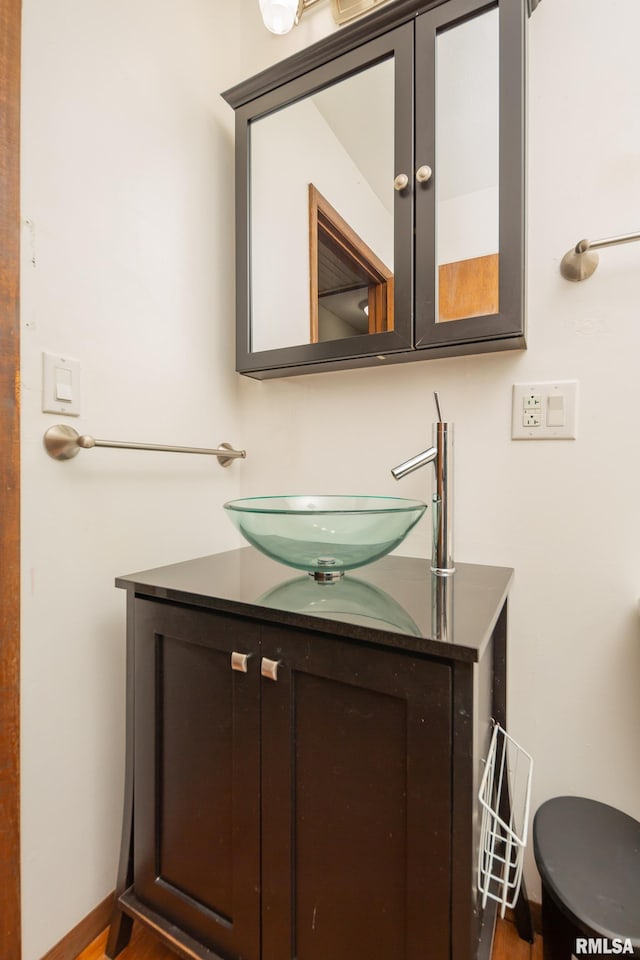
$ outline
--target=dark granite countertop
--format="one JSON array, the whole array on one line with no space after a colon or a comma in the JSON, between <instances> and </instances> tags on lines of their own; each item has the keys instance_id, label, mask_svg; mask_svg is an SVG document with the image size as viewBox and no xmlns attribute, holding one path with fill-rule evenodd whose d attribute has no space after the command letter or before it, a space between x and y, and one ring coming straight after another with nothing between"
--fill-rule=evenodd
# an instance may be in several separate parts
<instances>
[{"instance_id":1,"label":"dark granite countertop","mask_svg":"<svg viewBox=\"0 0 640 960\"><path fill-rule=\"evenodd\" d=\"M478 661L489 639L507 595L513 573L512 569L474 564L457 564L456 574L445 578L432 576L428 560L391 555L348 574L336 584L316 584L311 577L275 562L248 547L118 577L115 584L141 597L177 602L291 627L313 630L355 642L404 649L415 653L467 661Z\"/></svg>"}]
</instances>

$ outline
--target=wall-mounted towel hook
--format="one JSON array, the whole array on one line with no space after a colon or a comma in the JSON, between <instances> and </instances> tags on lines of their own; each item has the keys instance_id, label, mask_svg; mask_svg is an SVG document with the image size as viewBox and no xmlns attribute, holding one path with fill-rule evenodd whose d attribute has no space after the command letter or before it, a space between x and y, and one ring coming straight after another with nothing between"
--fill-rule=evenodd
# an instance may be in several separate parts
<instances>
[{"instance_id":1,"label":"wall-mounted towel hook","mask_svg":"<svg viewBox=\"0 0 640 960\"><path fill-rule=\"evenodd\" d=\"M599 260L598 255L592 251L599 248L632 242L640 240L640 233L634 233L595 241L584 239L578 242L575 247L567 252L562 259L560 266L560 272L565 279L572 281L581 281L589 278L596 270Z\"/></svg>"},{"instance_id":2,"label":"wall-mounted towel hook","mask_svg":"<svg viewBox=\"0 0 640 960\"><path fill-rule=\"evenodd\" d=\"M235 450L229 443L222 443L216 448L200 448L113 441L96 439L88 435L81 435L74 429L65 424L59 424L51 427L44 433L44 445L48 455L57 460L69 460L76 456L81 449L89 449L93 447L102 447L208 455L216 456L220 465L227 468L235 459L246 458L246 450Z\"/></svg>"}]
</instances>

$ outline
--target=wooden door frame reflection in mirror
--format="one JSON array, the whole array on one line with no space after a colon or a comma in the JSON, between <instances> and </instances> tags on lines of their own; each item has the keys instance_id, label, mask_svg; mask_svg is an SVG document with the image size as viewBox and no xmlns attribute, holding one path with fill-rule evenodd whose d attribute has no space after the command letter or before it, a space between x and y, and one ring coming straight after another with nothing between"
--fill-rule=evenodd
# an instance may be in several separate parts
<instances>
[{"instance_id":1,"label":"wooden door frame reflection in mirror","mask_svg":"<svg viewBox=\"0 0 640 960\"><path fill-rule=\"evenodd\" d=\"M392 271L388 268L313 184L309 182L309 265L310 287L310 342L316 343L320 341L319 316L320 283L319 278L319 251L322 233L346 263L355 265L366 277L368 285L368 334L394 330L394 276Z\"/></svg>"},{"instance_id":2,"label":"wooden door frame reflection in mirror","mask_svg":"<svg viewBox=\"0 0 640 960\"><path fill-rule=\"evenodd\" d=\"M496 253L438 265L438 323L456 321L462 318L470 318L495 314L499 313L499 253Z\"/></svg>"}]
</instances>

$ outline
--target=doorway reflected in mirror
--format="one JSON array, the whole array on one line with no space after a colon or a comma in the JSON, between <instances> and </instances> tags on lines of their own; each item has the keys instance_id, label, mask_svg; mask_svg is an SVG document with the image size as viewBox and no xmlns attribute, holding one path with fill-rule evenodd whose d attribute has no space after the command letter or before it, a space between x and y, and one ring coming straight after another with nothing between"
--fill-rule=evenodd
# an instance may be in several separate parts
<instances>
[{"instance_id":1,"label":"doorway reflected in mirror","mask_svg":"<svg viewBox=\"0 0 640 960\"><path fill-rule=\"evenodd\" d=\"M309 256L310 278L310 342L318 342L392 330L394 322L394 282L393 273L316 188L313 184L309 184Z\"/></svg>"}]
</instances>

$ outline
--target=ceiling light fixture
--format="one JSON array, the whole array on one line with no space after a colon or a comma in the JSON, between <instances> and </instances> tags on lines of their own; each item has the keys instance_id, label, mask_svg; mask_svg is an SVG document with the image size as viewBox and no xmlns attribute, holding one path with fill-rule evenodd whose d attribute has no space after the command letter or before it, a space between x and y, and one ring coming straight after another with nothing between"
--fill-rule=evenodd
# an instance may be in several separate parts
<instances>
[{"instance_id":1,"label":"ceiling light fixture","mask_svg":"<svg viewBox=\"0 0 640 960\"><path fill-rule=\"evenodd\" d=\"M319 1L317 0L258 0L264 25L274 34L281 35L288 33L294 25L297 25L305 9Z\"/></svg>"},{"instance_id":2,"label":"ceiling light fixture","mask_svg":"<svg viewBox=\"0 0 640 960\"><path fill-rule=\"evenodd\" d=\"M260 10L265 27L273 33L280 35L288 33L294 26L298 24L305 10L319 2L319 0L259 0ZM374 9L389 0L330 0L334 19L337 24L342 24Z\"/></svg>"}]
</instances>

